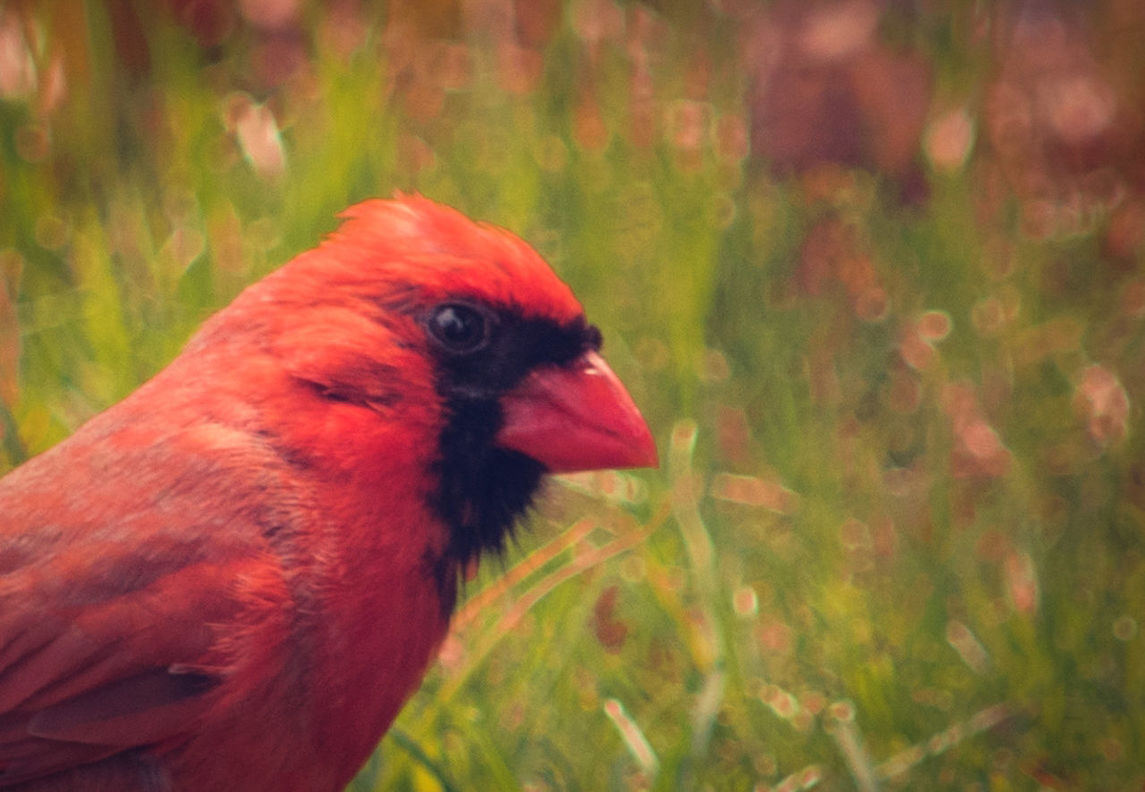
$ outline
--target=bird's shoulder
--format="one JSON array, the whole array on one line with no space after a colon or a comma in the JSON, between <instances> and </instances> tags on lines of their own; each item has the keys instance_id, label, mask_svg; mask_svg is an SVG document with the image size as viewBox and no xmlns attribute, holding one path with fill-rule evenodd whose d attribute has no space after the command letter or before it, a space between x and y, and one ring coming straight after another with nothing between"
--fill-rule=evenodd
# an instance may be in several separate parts
<instances>
[{"instance_id":1,"label":"bird's shoulder","mask_svg":"<svg viewBox=\"0 0 1145 792\"><path fill-rule=\"evenodd\" d=\"M289 631L293 596L273 544L288 540L298 518L280 461L253 433L209 421L173 428L161 427L112 410L61 444L0 480L0 788L58 772L139 746L177 742L212 703L212 694L231 670L228 648L256 625L267 656ZM235 468L249 471L236 479Z\"/></svg>"}]
</instances>

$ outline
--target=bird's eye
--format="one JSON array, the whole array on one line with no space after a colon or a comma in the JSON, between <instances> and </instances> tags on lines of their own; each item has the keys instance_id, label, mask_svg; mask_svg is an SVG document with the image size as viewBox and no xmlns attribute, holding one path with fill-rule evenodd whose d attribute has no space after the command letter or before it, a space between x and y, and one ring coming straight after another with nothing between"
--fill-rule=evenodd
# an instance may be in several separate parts
<instances>
[{"instance_id":1,"label":"bird's eye","mask_svg":"<svg viewBox=\"0 0 1145 792\"><path fill-rule=\"evenodd\" d=\"M492 322L488 315L472 306L455 303L447 303L436 307L429 316L428 327L434 339L450 352L457 354L463 354L475 352L484 347L488 341Z\"/></svg>"}]
</instances>

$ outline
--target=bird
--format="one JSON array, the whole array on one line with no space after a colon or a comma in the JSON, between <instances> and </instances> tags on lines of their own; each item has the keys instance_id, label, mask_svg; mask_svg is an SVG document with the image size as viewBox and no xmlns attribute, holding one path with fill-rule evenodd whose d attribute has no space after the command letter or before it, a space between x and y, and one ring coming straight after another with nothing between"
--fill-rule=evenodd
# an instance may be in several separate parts
<instances>
[{"instance_id":1,"label":"bird","mask_svg":"<svg viewBox=\"0 0 1145 792\"><path fill-rule=\"evenodd\" d=\"M0 478L0 789L4 792L200 792L216 790L339 791L353 778L417 687L445 637L465 570L484 556L501 553L520 518L531 508L548 473L657 465L653 434L627 390L601 354L602 337L573 293L534 249L516 235L420 195L402 193L349 207L335 231L247 289L204 323L169 364L123 400L91 418L69 437Z\"/></svg>"}]
</instances>

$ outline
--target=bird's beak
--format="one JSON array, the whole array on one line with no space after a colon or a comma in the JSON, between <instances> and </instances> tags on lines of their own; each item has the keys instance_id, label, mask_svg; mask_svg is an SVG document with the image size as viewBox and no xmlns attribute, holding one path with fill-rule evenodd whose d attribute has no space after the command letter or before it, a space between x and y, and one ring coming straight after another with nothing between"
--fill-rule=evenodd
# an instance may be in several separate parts
<instances>
[{"instance_id":1,"label":"bird's beak","mask_svg":"<svg viewBox=\"0 0 1145 792\"><path fill-rule=\"evenodd\" d=\"M518 451L542 463L553 473L610 468L658 467L658 456L650 430L626 389L602 357L596 351L589 351L570 364L563 366L545 366L535 371L503 397L504 424L497 436L497 445Z\"/></svg>"}]
</instances>

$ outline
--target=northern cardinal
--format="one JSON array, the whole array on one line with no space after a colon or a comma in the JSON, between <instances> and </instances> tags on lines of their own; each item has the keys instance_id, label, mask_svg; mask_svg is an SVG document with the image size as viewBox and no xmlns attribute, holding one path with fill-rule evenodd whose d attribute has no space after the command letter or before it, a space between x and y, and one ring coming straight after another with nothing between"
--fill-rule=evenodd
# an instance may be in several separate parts
<instances>
[{"instance_id":1,"label":"northern cardinal","mask_svg":"<svg viewBox=\"0 0 1145 792\"><path fill-rule=\"evenodd\" d=\"M601 339L570 290L523 240L418 195L353 206L337 233L248 289L204 325L172 363L128 398L90 420L75 435L0 479L0 790L94 792L335 791L348 783L417 685L446 632L461 571L484 551L498 551L547 472L656 465L656 452L649 430L629 395L599 354Z\"/></svg>"}]
</instances>

